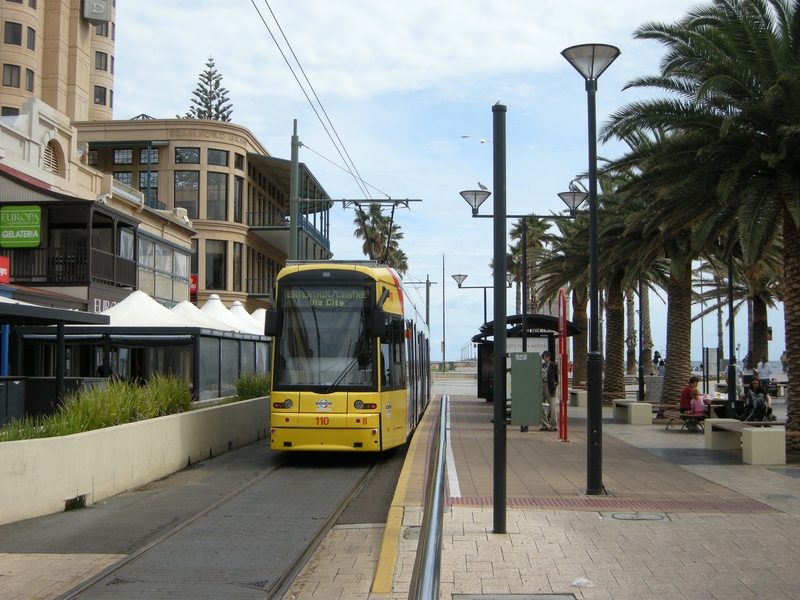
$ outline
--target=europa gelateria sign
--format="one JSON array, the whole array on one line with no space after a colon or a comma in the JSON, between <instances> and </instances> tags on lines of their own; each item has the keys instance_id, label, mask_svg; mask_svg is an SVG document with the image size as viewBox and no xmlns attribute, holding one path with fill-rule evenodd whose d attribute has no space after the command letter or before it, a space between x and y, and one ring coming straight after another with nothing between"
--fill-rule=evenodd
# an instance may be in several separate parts
<instances>
[{"instance_id":1,"label":"europa gelateria sign","mask_svg":"<svg viewBox=\"0 0 800 600\"><path fill-rule=\"evenodd\" d=\"M40 246L41 218L41 208L37 206L5 206L0 209L0 247L7 248L15 248L36 247Z\"/></svg>"}]
</instances>

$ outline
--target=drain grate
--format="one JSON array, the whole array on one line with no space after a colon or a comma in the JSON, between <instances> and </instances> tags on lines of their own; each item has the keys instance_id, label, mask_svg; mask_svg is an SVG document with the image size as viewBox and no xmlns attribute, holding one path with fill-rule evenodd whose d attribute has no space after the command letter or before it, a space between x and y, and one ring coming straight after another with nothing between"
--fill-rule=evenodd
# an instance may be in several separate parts
<instances>
[{"instance_id":1,"label":"drain grate","mask_svg":"<svg viewBox=\"0 0 800 600\"><path fill-rule=\"evenodd\" d=\"M552 593L548 594L452 594L452 600L560 600L571 599L573 600L577 597L571 593Z\"/></svg>"},{"instance_id":2,"label":"drain grate","mask_svg":"<svg viewBox=\"0 0 800 600\"><path fill-rule=\"evenodd\" d=\"M236 582L232 583L232 585L265 591L269 591L274 585L274 581L267 579L255 581L245 582Z\"/></svg>"},{"instance_id":3,"label":"drain grate","mask_svg":"<svg viewBox=\"0 0 800 600\"><path fill-rule=\"evenodd\" d=\"M796 496L789 494L768 494L764 496L769 499L797 499L797 496Z\"/></svg>"},{"instance_id":4,"label":"drain grate","mask_svg":"<svg viewBox=\"0 0 800 600\"><path fill-rule=\"evenodd\" d=\"M507 506L514 508L555 508L604 510L608 511L616 509L631 511L657 511L674 512L678 511L695 512L775 512L775 509L763 503L754 500L744 501L710 501L666 500L662 501L652 500L627 500L611 498L597 498L581 497L579 498L507 498ZM476 506L489 507L493 505L493 499L489 497L452 497L448 500L451 506Z\"/></svg>"}]
</instances>

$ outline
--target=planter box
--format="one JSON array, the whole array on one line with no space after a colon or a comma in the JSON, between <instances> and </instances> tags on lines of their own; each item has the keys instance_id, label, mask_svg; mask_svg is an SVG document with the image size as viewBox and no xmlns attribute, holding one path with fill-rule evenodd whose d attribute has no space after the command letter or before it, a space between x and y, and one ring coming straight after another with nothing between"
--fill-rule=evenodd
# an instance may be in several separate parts
<instances>
[{"instance_id":1,"label":"planter box","mask_svg":"<svg viewBox=\"0 0 800 600\"><path fill-rule=\"evenodd\" d=\"M63 511L67 505L92 504L166 476L194 463L244 446L267 437L269 426L269 397L207 408L69 436L0 443L0 525L25 519Z\"/></svg>"}]
</instances>

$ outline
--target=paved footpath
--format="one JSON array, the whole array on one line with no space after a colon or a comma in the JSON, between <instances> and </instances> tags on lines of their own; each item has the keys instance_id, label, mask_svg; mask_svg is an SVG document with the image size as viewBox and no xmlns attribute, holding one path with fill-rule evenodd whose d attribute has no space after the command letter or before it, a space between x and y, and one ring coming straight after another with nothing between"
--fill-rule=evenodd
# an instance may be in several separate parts
<instances>
[{"instance_id":1,"label":"paved footpath","mask_svg":"<svg viewBox=\"0 0 800 600\"><path fill-rule=\"evenodd\" d=\"M586 497L586 410L570 407L569 442L560 442L554 432L508 430L506 534L493 534L491 404L475 397L475 380L436 383L433 392L451 397L448 502L444 520L441 597L508 594L601 599L800 599L800 465L769 467L742 465L740 451L705 451L702 435L663 429L666 423L638 426L613 423L610 409L604 409L603 480L609 497ZM416 550L429 441L437 410L433 405L412 442L386 523L336 526L326 537L284 597L291 600L406 599ZM0 554L0 599L52 599L122 558L114 555L50 555Z\"/></svg>"},{"instance_id":2,"label":"paved footpath","mask_svg":"<svg viewBox=\"0 0 800 600\"><path fill-rule=\"evenodd\" d=\"M604 409L603 481L609 497L586 497L586 410L570 407L569 442L560 442L554 432L508 430L508 446L506 532L493 534L491 404L475 397L475 381L437 383L433 391L450 395L450 439L455 472L449 472L449 506L445 513L440 597L481 595L497 598L507 594L602 599L771 599L800 598L800 465L761 467L742 464L740 451L705 451L702 434L665 430L665 423L640 426L613 423L610 409ZM372 527L333 528L286 595L289 600L407 599L417 542L428 441L436 410L430 410L413 442L385 530ZM401 522L393 526L393 511L399 511Z\"/></svg>"}]
</instances>

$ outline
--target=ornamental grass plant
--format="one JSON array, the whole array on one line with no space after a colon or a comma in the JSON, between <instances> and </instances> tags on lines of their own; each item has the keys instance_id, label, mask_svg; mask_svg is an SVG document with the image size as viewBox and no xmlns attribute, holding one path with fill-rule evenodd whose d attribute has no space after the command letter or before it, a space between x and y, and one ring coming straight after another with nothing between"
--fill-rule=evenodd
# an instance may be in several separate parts
<instances>
[{"instance_id":1,"label":"ornamental grass plant","mask_svg":"<svg viewBox=\"0 0 800 600\"><path fill-rule=\"evenodd\" d=\"M241 377L235 384L236 395L231 401L236 401L264 397L270 395L270 389L271 379L270 375L254 375L248 374Z\"/></svg>"},{"instance_id":2,"label":"ornamental grass plant","mask_svg":"<svg viewBox=\"0 0 800 600\"><path fill-rule=\"evenodd\" d=\"M155 374L145 385L111 378L107 385L81 389L67 396L55 414L47 416L26 416L0 429L0 442L51 437L74 434L191 410L192 399L187 382L174 376Z\"/></svg>"}]
</instances>

